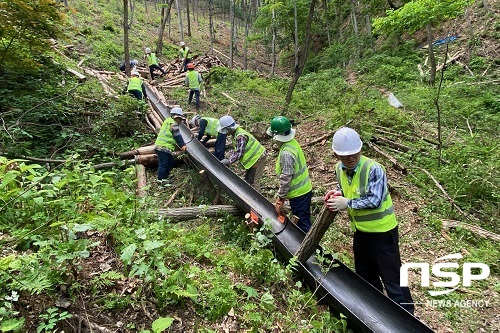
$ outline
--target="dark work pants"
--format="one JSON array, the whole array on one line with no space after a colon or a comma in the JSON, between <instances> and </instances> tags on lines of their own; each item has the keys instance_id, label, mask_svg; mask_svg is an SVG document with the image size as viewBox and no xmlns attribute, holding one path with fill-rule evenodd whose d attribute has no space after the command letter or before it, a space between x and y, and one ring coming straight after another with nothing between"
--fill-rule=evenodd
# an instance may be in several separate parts
<instances>
[{"instance_id":1,"label":"dark work pants","mask_svg":"<svg viewBox=\"0 0 500 333\"><path fill-rule=\"evenodd\" d=\"M219 133L216 140L215 145L215 149L214 156L219 160L220 160L224 159L226 144L226 134Z\"/></svg>"},{"instance_id":2,"label":"dark work pants","mask_svg":"<svg viewBox=\"0 0 500 333\"><path fill-rule=\"evenodd\" d=\"M395 302L399 304L405 309L412 314L414 313L414 306L409 287L400 287L400 270L401 264L399 248L398 226L391 230L381 233L370 233L358 231L354 233L353 245L356 273L381 292L383 291L381 279L389 297Z\"/></svg>"},{"instance_id":3,"label":"dark work pants","mask_svg":"<svg viewBox=\"0 0 500 333\"><path fill-rule=\"evenodd\" d=\"M129 90L128 93L134 97L139 100L142 100L142 92L138 90Z\"/></svg>"},{"instance_id":4,"label":"dark work pants","mask_svg":"<svg viewBox=\"0 0 500 333\"><path fill-rule=\"evenodd\" d=\"M151 80L155 79L154 78L154 70L156 69L160 70L163 74L166 74L166 70L165 72L159 65L155 64L154 65L150 65L149 67Z\"/></svg>"},{"instance_id":5,"label":"dark work pants","mask_svg":"<svg viewBox=\"0 0 500 333\"><path fill-rule=\"evenodd\" d=\"M291 208L292 214L299 218L297 225L300 229L307 233L311 227L310 216L310 208L312 196L312 191L295 198L289 199L290 204Z\"/></svg>"},{"instance_id":6,"label":"dark work pants","mask_svg":"<svg viewBox=\"0 0 500 333\"><path fill-rule=\"evenodd\" d=\"M195 100L196 110L200 109L199 108L199 107L200 89L190 89L188 100L189 105L190 104L192 100L193 95L195 95Z\"/></svg>"},{"instance_id":7,"label":"dark work pants","mask_svg":"<svg viewBox=\"0 0 500 333\"><path fill-rule=\"evenodd\" d=\"M171 153L155 149L155 151L158 157L158 169L157 174L158 180L162 180L168 178L170 172L173 167L174 163L174 161L173 157Z\"/></svg>"}]
</instances>

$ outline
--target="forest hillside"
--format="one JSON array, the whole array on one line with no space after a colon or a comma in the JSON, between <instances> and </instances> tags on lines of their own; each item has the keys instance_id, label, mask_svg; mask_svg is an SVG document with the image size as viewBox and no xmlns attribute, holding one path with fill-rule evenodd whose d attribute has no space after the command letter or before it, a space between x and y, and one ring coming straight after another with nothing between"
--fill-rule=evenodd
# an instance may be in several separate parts
<instances>
[{"instance_id":1,"label":"forest hillside","mask_svg":"<svg viewBox=\"0 0 500 333\"><path fill-rule=\"evenodd\" d=\"M170 183L157 183L157 158L152 150L161 120L152 116L154 100L137 100L124 93L128 76L118 68L123 59L137 60L142 81L163 96L166 105L181 107L189 120L196 114L217 118L229 114L267 149L267 162L261 182L261 194L274 204L279 184L275 171L276 145L265 132L274 116L285 115L292 121L298 142L304 150L313 187L312 221L319 215L325 193L337 186L331 136L343 125L357 129L363 142L363 154L384 165L399 226L399 240L402 263L452 264L443 270L431 270L427 281L419 268L409 270L409 286L416 305L415 315L436 332L500 332L499 297L499 134L499 2L490 0L462 1L336 1L297 0L293 2L203 1L0 0L0 250L0 332L352 332L355 328L345 315L329 308L299 275L295 260L285 261L274 246L268 225L252 232L230 198L205 177L186 154L177 153ZM327 253L354 270L351 231L347 214L339 214L320 242ZM178 48L182 40L191 50L190 57L203 78L200 109L189 103ZM144 54L146 47L154 50L165 73L151 80ZM467 273L467 262L487 265L490 274L477 268ZM225 207L223 213L211 217L207 207ZM235 163L229 169L243 178L244 169ZM436 297L429 291L448 291ZM332 262L319 263L328 271ZM482 276L467 283L469 275ZM194 210L194 217L182 218Z\"/></svg>"}]
</instances>

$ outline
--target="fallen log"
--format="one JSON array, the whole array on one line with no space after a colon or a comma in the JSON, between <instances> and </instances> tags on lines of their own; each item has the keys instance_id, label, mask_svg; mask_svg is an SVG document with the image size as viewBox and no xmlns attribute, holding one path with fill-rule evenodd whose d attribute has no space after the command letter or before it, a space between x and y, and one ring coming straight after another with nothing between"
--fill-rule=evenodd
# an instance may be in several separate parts
<instances>
[{"instance_id":1,"label":"fallen log","mask_svg":"<svg viewBox=\"0 0 500 333\"><path fill-rule=\"evenodd\" d=\"M158 165L158 156L154 153L150 154L135 155L134 160L136 164L141 164L145 166L152 167L154 167ZM182 151L176 151L172 152L172 157L176 158L184 154L184 152Z\"/></svg>"},{"instance_id":2,"label":"fallen log","mask_svg":"<svg viewBox=\"0 0 500 333\"><path fill-rule=\"evenodd\" d=\"M459 221L449 220L442 220L442 224L443 228L453 229L458 228L463 228L468 230L484 238L493 240L499 242L500 242L500 235L497 234L484 229L478 226Z\"/></svg>"},{"instance_id":3,"label":"fallen log","mask_svg":"<svg viewBox=\"0 0 500 333\"><path fill-rule=\"evenodd\" d=\"M67 71L78 77L79 82L85 81L86 80L86 76L82 74L77 71L70 68L66 68Z\"/></svg>"},{"instance_id":4,"label":"fallen log","mask_svg":"<svg viewBox=\"0 0 500 333\"><path fill-rule=\"evenodd\" d=\"M139 149L132 150L117 154L121 159L127 159L134 158L135 155L139 155L154 154L154 144L150 145L138 148Z\"/></svg>"},{"instance_id":5,"label":"fallen log","mask_svg":"<svg viewBox=\"0 0 500 333\"><path fill-rule=\"evenodd\" d=\"M171 223L172 222L177 222L190 220L199 218L200 217L213 217L222 216L226 214L233 215L242 215L241 210L237 206L231 205L222 205L206 206L202 205L197 207L186 207L171 209L162 209L158 210L158 214L165 219L169 219Z\"/></svg>"},{"instance_id":6,"label":"fallen log","mask_svg":"<svg viewBox=\"0 0 500 333\"><path fill-rule=\"evenodd\" d=\"M379 142L388 146L404 152L407 152L414 149L386 138L378 136L373 136L372 142L377 143Z\"/></svg>"},{"instance_id":7,"label":"fallen log","mask_svg":"<svg viewBox=\"0 0 500 333\"><path fill-rule=\"evenodd\" d=\"M367 142L370 148L374 149L377 152L391 161L391 162L396 169L402 171L403 175L407 173L407 168L402 165L393 157L383 151L375 144L371 142Z\"/></svg>"}]
</instances>

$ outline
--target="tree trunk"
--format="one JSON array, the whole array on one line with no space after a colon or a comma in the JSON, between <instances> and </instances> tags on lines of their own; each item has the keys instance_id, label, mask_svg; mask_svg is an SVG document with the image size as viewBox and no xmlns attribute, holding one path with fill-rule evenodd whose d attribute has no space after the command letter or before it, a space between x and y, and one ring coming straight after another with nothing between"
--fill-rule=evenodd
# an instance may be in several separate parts
<instances>
[{"instance_id":1,"label":"tree trunk","mask_svg":"<svg viewBox=\"0 0 500 333\"><path fill-rule=\"evenodd\" d=\"M229 67L232 68L233 66L233 54L235 38L234 33L234 0L229 0L230 6L230 38L229 63Z\"/></svg>"},{"instance_id":2,"label":"tree trunk","mask_svg":"<svg viewBox=\"0 0 500 333\"><path fill-rule=\"evenodd\" d=\"M213 55L214 50L213 46L214 40L214 33L213 14L213 0L209 0L209 23L210 41L210 45L211 55Z\"/></svg>"},{"instance_id":3,"label":"tree trunk","mask_svg":"<svg viewBox=\"0 0 500 333\"><path fill-rule=\"evenodd\" d=\"M177 222L189 220L196 219L200 217L214 217L226 215L226 214L239 216L243 214L238 207L233 205L216 205L212 206L187 207L172 209L159 209L158 214L164 218L170 220L170 222Z\"/></svg>"},{"instance_id":4,"label":"tree trunk","mask_svg":"<svg viewBox=\"0 0 500 333\"><path fill-rule=\"evenodd\" d=\"M357 23L356 10L356 0L351 0L351 13L353 21L353 27L356 37L359 38L359 31Z\"/></svg>"},{"instance_id":5,"label":"tree trunk","mask_svg":"<svg viewBox=\"0 0 500 333\"><path fill-rule=\"evenodd\" d=\"M244 18L245 33L245 37L243 47L243 54L244 58L243 69L246 70L248 69L248 46L247 39L249 35L250 24L249 15L249 7L247 1L248 0L243 0L242 3Z\"/></svg>"},{"instance_id":6,"label":"tree trunk","mask_svg":"<svg viewBox=\"0 0 500 333\"><path fill-rule=\"evenodd\" d=\"M129 36L128 32L129 28L128 23L128 0L123 0L124 12L123 24L124 34L124 52L126 71L126 75L130 77L130 61L129 40Z\"/></svg>"},{"instance_id":7,"label":"tree trunk","mask_svg":"<svg viewBox=\"0 0 500 333\"><path fill-rule=\"evenodd\" d=\"M301 263L305 263L310 256L314 253L320 242L325 233L335 218L338 212L333 212L329 210L325 204L324 204L319 215L316 219L308 233L306 235L295 255Z\"/></svg>"},{"instance_id":8,"label":"tree trunk","mask_svg":"<svg viewBox=\"0 0 500 333\"><path fill-rule=\"evenodd\" d=\"M314 14L314 10L316 2L316 0L311 0L308 18L306 24L306 31L304 44L302 52L302 58L301 58L298 66L294 70L294 76L291 82L286 95L285 104L283 112L283 115L286 115L292 96L294 88L300 77L304 66L306 62L307 58L311 32L311 27Z\"/></svg>"},{"instance_id":9,"label":"tree trunk","mask_svg":"<svg viewBox=\"0 0 500 333\"><path fill-rule=\"evenodd\" d=\"M182 20L181 13L181 4L180 0L176 0L177 12L178 16L179 26L180 40L182 41L184 40L184 36Z\"/></svg>"},{"instance_id":10,"label":"tree trunk","mask_svg":"<svg viewBox=\"0 0 500 333\"><path fill-rule=\"evenodd\" d=\"M434 53L433 49L432 30L432 26L430 22L427 25L428 51L429 49L428 54L430 66L430 75L429 82L430 86L435 84L436 70L436 62Z\"/></svg>"},{"instance_id":11,"label":"tree trunk","mask_svg":"<svg viewBox=\"0 0 500 333\"><path fill-rule=\"evenodd\" d=\"M277 33L276 28L276 15L275 10L273 7L272 14L272 28L271 26L272 32L271 52L272 61L270 77L274 77L275 73L276 59L276 37Z\"/></svg>"},{"instance_id":12,"label":"tree trunk","mask_svg":"<svg viewBox=\"0 0 500 333\"><path fill-rule=\"evenodd\" d=\"M188 30L187 33L188 36L191 37L191 31L190 12L189 1L191 0L186 0L186 8L187 30Z\"/></svg>"},{"instance_id":13,"label":"tree trunk","mask_svg":"<svg viewBox=\"0 0 500 333\"><path fill-rule=\"evenodd\" d=\"M323 11L324 15L323 20L324 18L324 23L327 34L328 45L331 46L331 42L330 29L330 22L328 16L328 2L327 0L323 0Z\"/></svg>"}]
</instances>

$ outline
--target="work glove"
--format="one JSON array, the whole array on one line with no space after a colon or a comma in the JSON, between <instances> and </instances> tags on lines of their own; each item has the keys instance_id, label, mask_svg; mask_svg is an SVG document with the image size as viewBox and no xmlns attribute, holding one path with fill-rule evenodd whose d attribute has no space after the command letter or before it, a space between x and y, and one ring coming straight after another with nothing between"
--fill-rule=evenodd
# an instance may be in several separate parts
<instances>
[{"instance_id":1,"label":"work glove","mask_svg":"<svg viewBox=\"0 0 500 333\"><path fill-rule=\"evenodd\" d=\"M230 163L229 159L222 159L221 162L222 164L227 166L227 165L231 164Z\"/></svg>"},{"instance_id":2,"label":"work glove","mask_svg":"<svg viewBox=\"0 0 500 333\"><path fill-rule=\"evenodd\" d=\"M328 200L329 199L335 196L342 196L342 193L340 191L336 190L331 190L327 192L324 198L324 201L327 202Z\"/></svg>"},{"instance_id":3,"label":"work glove","mask_svg":"<svg viewBox=\"0 0 500 333\"><path fill-rule=\"evenodd\" d=\"M331 198L325 203L330 211L337 211L346 210L348 206L348 199L344 197L340 196L335 196Z\"/></svg>"},{"instance_id":4,"label":"work glove","mask_svg":"<svg viewBox=\"0 0 500 333\"><path fill-rule=\"evenodd\" d=\"M283 208L285 199L283 198L278 198L276 201L275 205L275 209L278 214L282 214L283 212Z\"/></svg>"}]
</instances>

